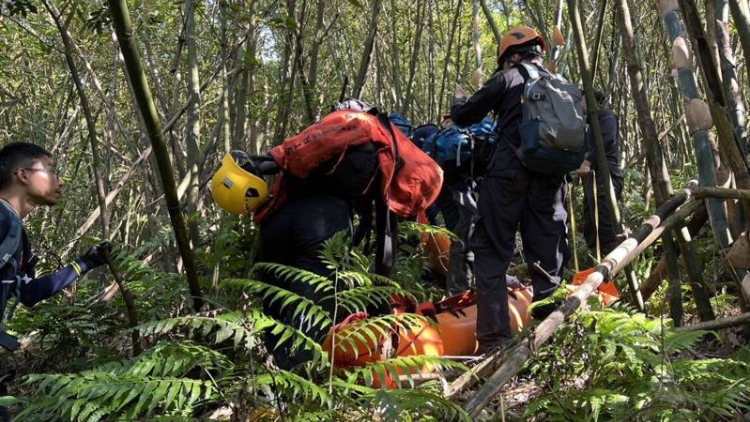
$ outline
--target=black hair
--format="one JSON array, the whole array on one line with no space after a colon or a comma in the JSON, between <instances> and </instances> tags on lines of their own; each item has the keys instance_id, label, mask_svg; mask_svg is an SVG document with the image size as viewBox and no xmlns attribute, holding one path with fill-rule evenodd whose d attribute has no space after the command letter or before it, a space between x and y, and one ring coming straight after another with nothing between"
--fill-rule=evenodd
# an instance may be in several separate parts
<instances>
[{"instance_id":1,"label":"black hair","mask_svg":"<svg viewBox=\"0 0 750 422\"><path fill-rule=\"evenodd\" d=\"M601 105L603 104L605 99L605 94L600 90L598 89L594 91L594 96L598 104Z\"/></svg>"},{"instance_id":2,"label":"black hair","mask_svg":"<svg viewBox=\"0 0 750 422\"><path fill-rule=\"evenodd\" d=\"M498 58L498 65L501 69L503 64L509 57L515 54L521 55L521 60L530 60L539 57L543 57L542 46L539 40L535 39L525 43L509 47L502 56Z\"/></svg>"},{"instance_id":3,"label":"black hair","mask_svg":"<svg viewBox=\"0 0 750 422\"><path fill-rule=\"evenodd\" d=\"M0 151L0 191L11 185L14 173L20 168L32 165L33 161L46 157L53 158L52 154L42 147L35 144L24 142L16 142L5 145Z\"/></svg>"}]
</instances>

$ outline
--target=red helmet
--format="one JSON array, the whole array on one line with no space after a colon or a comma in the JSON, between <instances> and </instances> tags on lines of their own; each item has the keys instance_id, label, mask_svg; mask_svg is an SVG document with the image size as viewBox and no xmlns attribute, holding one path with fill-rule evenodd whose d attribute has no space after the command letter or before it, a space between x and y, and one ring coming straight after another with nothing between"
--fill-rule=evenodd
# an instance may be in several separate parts
<instances>
[{"instance_id":1,"label":"red helmet","mask_svg":"<svg viewBox=\"0 0 750 422\"><path fill-rule=\"evenodd\" d=\"M530 44L535 41L541 48L541 53L546 52L546 43L542 37L533 29L524 25L520 25L513 28L504 34L503 38L501 40L498 50L498 61L507 53L509 48L526 44Z\"/></svg>"}]
</instances>

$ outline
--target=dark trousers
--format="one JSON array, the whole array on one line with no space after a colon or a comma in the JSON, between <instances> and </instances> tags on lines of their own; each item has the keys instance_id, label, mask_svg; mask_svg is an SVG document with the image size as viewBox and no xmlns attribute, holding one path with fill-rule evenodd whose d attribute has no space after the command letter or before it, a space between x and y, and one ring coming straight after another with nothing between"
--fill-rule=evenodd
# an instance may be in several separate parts
<instances>
[{"instance_id":1,"label":"dark trousers","mask_svg":"<svg viewBox=\"0 0 750 422\"><path fill-rule=\"evenodd\" d=\"M468 245L473 229L473 225L478 213L477 204L474 197L475 189L475 184L472 180L461 179L457 180L446 180L443 185L438 203L441 208L446 224L446 228L455 234L458 238L452 240L450 251L450 262L446 279L446 290L448 295L454 295L469 289L473 277L474 255Z\"/></svg>"},{"instance_id":2,"label":"dark trousers","mask_svg":"<svg viewBox=\"0 0 750 422\"><path fill-rule=\"evenodd\" d=\"M597 191L595 196L594 191L594 173L590 173L585 179L583 184L584 188L584 208L583 212L584 220L584 237L588 247L594 254L597 246L597 227L595 219L595 210L598 210L598 240L601 247L602 256L606 255L614 249L618 243L617 233L615 221L611 218L605 192L606 187L603 180L599 180L600 175L596 173ZM613 175L612 180L616 197L619 201L624 185L622 177L618 177ZM594 199L596 196L596 204Z\"/></svg>"},{"instance_id":3,"label":"dark trousers","mask_svg":"<svg viewBox=\"0 0 750 422\"><path fill-rule=\"evenodd\" d=\"M342 230L352 232L352 218L350 205L345 201L335 197L322 195L293 198L274 214L266 219L260 226L260 261L283 264L324 276L329 276L331 271L322 260L320 256L324 242ZM297 307L296 303L282 308L282 301L264 300L264 312L287 325L297 328L316 341L322 342L329 328L323 330L304 321L307 316L303 313L294 317ZM315 287L305 283L291 283L286 279L267 274L260 276L264 282L290 291L313 301L333 316L334 306L333 300L324 298L332 294L328 292L315 291ZM276 348L281 336L268 333L265 338L269 351L273 351L276 363L283 369L289 369L312 358L312 352L303 350L291 351L291 340L286 341L281 347Z\"/></svg>"},{"instance_id":4,"label":"dark trousers","mask_svg":"<svg viewBox=\"0 0 750 422\"><path fill-rule=\"evenodd\" d=\"M479 216L471 242L475 257L475 271L478 301L477 338L482 349L488 349L499 345L512 337L509 315L508 296L506 286L506 273L514 253L516 232L520 229L525 259L529 266L535 301L549 297L558 287L563 269L569 257L566 230L567 213L564 207L566 184L562 178L554 178L520 169L511 177L503 178L493 177L485 178L481 185L479 199Z\"/></svg>"}]
</instances>

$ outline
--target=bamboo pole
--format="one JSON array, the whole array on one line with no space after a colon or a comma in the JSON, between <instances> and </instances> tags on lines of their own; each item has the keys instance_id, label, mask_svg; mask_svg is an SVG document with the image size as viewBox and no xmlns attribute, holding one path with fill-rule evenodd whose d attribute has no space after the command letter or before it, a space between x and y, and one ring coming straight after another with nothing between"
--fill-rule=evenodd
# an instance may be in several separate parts
<instances>
[{"instance_id":1,"label":"bamboo pole","mask_svg":"<svg viewBox=\"0 0 750 422\"><path fill-rule=\"evenodd\" d=\"M723 87L726 98L726 105L733 123L735 131L739 141L740 150L743 155L746 163L748 155L748 134L745 126L746 122L746 112L739 86L739 82L736 70L736 58L732 49L731 38L729 23L729 6L727 0L715 0L714 4L716 40L719 56Z\"/></svg>"},{"instance_id":2,"label":"bamboo pole","mask_svg":"<svg viewBox=\"0 0 750 422\"><path fill-rule=\"evenodd\" d=\"M519 372L534 350L538 350L564 322L566 318L578 309L605 279L611 277L637 257L642 251L656 241L665 230L669 230L700 206L700 202L692 201L676 212L674 211L687 200L690 192L686 190L678 195L668 200L654 212L633 235L632 239L627 239L614 250L597 266L595 271L570 295L568 299L543 321L539 325L531 336L509 351L509 357L474 396L463 407L475 419L481 411L509 380Z\"/></svg>"},{"instance_id":3,"label":"bamboo pole","mask_svg":"<svg viewBox=\"0 0 750 422\"><path fill-rule=\"evenodd\" d=\"M598 116L598 106L594 94L593 80L589 62L584 33L576 0L568 0L567 4L570 17L571 27L574 33L578 60L586 98L588 120L596 151L598 167L598 175L603 181L605 187L604 191L608 212L618 234L624 232L614 187L612 182ZM633 270L629 268L627 280L637 306L642 312L645 308L638 286L638 282Z\"/></svg>"},{"instance_id":4,"label":"bamboo pole","mask_svg":"<svg viewBox=\"0 0 750 422\"><path fill-rule=\"evenodd\" d=\"M183 261L194 308L198 312L203 304L199 281L192 248L191 248L184 218L180 210L180 205L177 196L173 171L166 142L163 135L155 106L141 61L139 53L136 47L129 12L125 0L108 0L112 16L112 20L125 63L125 68L129 77L134 96L148 133L156 159L168 209L180 255Z\"/></svg>"},{"instance_id":5,"label":"bamboo pole","mask_svg":"<svg viewBox=\"0 0 750 422\"><path fill-rule=\"evenodd\" d=\"M703 330L715 330L750 324L750 312L739 315L706 322L679 327L674 329L675 332L685 332Z\"/></svg>"},{"instance_id":6,"label":"bamboo pole","mask_svg":"<svg viewBox=\"0 0 750 422\"><path fill-rule=\"evenodd\" d=\"M686 114L695 150L699 172L700 185L704 187L717 187L717 178L714 157L711 149L708 130L714 125L707 104L700 98L695 74L692 68L692 56L687 46L684 27L678 12L679 8L677 1L659 0L658 4L672 47L672 61L678 73L678 81L685 101ZM714 199L708 199L707 204L711 225L715 238L722 248L727 247L732 242L728 231L726 214L723 203Z\"/></svg>"},{"instance_id":7,"label":"bamboo pole","mask_svg":"<svg viewBox=\"0 0 750 422\"><path fill-rule=\"evenodd\" d=\"M692 194L697 198L710 198L733 199L737 199L750 200L750 190L721 188L715 187L696 187L692 189Z\"/></svg>"}]
</instances>

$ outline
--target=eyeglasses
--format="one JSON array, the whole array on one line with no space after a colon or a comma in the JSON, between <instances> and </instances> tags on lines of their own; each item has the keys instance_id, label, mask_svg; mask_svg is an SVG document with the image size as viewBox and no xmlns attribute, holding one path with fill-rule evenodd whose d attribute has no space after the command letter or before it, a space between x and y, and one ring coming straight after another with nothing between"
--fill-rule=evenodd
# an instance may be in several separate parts
<instances>
[{"instance_id":1,"label":"eyeglasses","mask_svg":"<svg viewBox=\"0 0 750 422\"><path fill-rule=\"evenodd\" d=\"M51 169L45 168L24 168L25 170L32 171L39 171L44 172L48 174L53 175L57 178L59 179L60 177L60 170L56 168Z\"/></svg>"}]
</instances>

